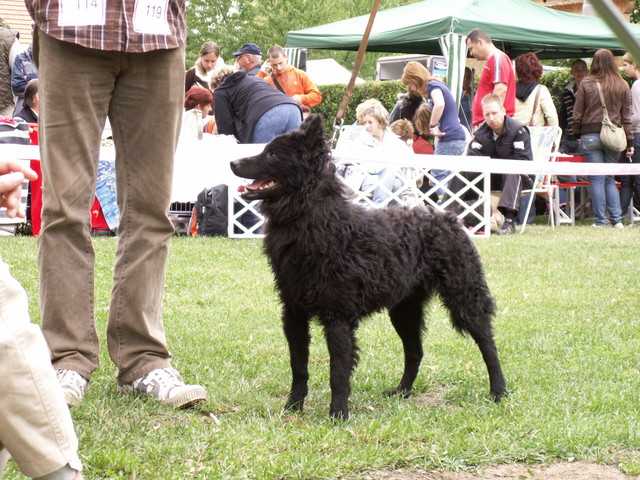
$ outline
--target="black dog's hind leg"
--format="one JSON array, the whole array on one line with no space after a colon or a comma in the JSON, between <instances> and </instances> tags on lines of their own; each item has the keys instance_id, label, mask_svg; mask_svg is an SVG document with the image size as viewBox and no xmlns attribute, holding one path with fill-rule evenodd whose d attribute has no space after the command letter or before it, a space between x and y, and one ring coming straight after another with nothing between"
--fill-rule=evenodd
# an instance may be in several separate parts
<instances>
[{"instance_id":1,"label":"black dog's hind leg","mask_svg":"<svg viewBox=\"0 0 640 480\"><path fill-rule=\"evenodd\" d=\"M333 418L346 420L349 416L348 407L348 400L350 392L350 380L351 374L357 362L357 348L355 338L355 324L347 322L334 320L327 322L323 321L326 339L330 357L330 379L331 395L330 414Z\"/></svg>"},{"instance_id":2,"label":"black dog's hind leg","mask_svg":"<svg viewBox=\"0 0 640 480\"><path fill-rule=\"evenodd\" d=\"M390 319L403 344L404 354L404 372L399 384L396 388L385 391L385 395L400 395L406 398L410 395L414 381L418 373L423 354L422 341L421 335L423 328L423 303L426 297L425 293L416 293L404 300L389 310Z\"/></svg>"},{"instance_id":3,"label":"black dog's hind leg","mask_svg":"<svg viewBox=\"0 0 640 480\"><path fill-rule=\"evenodd\" d=\"M287 401L285 405L285 409L302 411L304 405L304 401L308 391L308 364L310 339L309 328L309 316L285 307L283 313L283 326L285 335L288 343L290 354L290 363L292 375L292 383L290 392Z\"/></svg>"},{"instance_id":4,"label":"black dog's hind leg","mask_svg":"<svg viewBox=\"0 0 640 480\"><path fill-rule=\"evenodd\" d=\"M473 324L468 327L468 331L478 346L482 355L488 371L490 384L490 393L495 402L499 402L506 392L506 383L501 368L491 327L488 318L485 323L479 324Z\"/></svg>"},{"instance_id":5,"label":"black dog's hind leg","mask_svg":"<svg viewBox=\"0 0 640 480\"><path fill-rule=\"evenodd\" d=\"M445 306L450 310L453 327L460 332L468 332L474 340L480 350L488 371L490 384L490 394L497 403L506 394L506 384L501 368L493 335L491 322L495 311L495 305L488 288L478 258L470 254L458 271L450 265L451 272L448 276L443 274L443 281L440 287L439 292ZM459 281L465 279L464 283Z\"/></svg>"}]
</instances>

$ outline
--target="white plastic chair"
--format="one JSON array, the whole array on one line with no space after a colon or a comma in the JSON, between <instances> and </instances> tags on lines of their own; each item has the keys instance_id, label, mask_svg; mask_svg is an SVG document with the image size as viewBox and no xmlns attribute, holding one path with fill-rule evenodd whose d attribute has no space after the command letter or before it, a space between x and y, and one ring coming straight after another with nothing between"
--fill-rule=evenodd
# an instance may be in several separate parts
<instances>
[{"instance_id":1,"label":"white plastic chair","mask_svg":"<svg viewBox=\"0 0 640 480\"><path fill-rule=\"evenodd\" d=\"M562 130L557 126L550 126L548 127L528 127L530 132L533 161L539 163L547 163L553 161L554 156L557 152L559 147L562 134ZM520 233L524 232L527 224L527 220L536 194L543 194L547 196L548 210L551 227L555 229L554 210L553 204L554 196L557 192L557 186L552 183L552 175L542 174L537 174L534 179L532 187L521 191L521 195L531 194L528 201L523 224Z\"/></svg>"}]
</instances>

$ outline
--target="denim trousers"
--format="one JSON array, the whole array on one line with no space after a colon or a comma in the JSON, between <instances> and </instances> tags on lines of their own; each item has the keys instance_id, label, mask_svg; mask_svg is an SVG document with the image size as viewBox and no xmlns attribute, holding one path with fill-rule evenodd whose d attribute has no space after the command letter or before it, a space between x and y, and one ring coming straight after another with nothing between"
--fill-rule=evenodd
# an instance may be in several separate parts
<instances>
[{"instance_id":1,"label":"denim trousers","mask_svg":"<svg viewBox=\"0 0 640 480\"><path fill-rule=\"evenodd\" d=\"M300 108L292 104L280 104L266 111L258 120L254 128L251 139L251 143L268 143L279 135L286 133L299 127L302 121L302 114Z\"/></svg>"},{"instance_id":2,"label":"denim trousers","mask_svg":"<svg viewBox=\"0 0 640 480\"><path fill-rule=\"evenodd\" d=\"M621 189L620 194L622 214L626 213L633 198L633 204L636 208L640 208L640 176L636 175L620 176L621 184ZM631 163L640 163L640 134L635 133L633 142L634 148L634 153L631 159L630 158Z\"/></svg>"},{"instance_id":3,"label":"denim trousers","mask_svg":"<svg viewBox=\"0 0 640 480\"><path fill-rule=\"evenodd\" d=\"M434 153L436 155L462 155L464 152L466 140L453 140L451 141L441 141L437 142ZM441 169L432 169L431 174L440 182L446 178L451 173L449 170ZM443 195L445 192L443 188L437 188L437 195Z\"/></svg>"},{"instance_id":4,"label":"denim trousers","mask_svg":"<svg viewBox=\"0 0 640 480\"><path fill-rule=\"evenodd\" d=\"M95 191L101 133L108 115L112 128L116 154L117 202L121 215L107 330L107 345L111 359L117 365L119 383L130 383L154 369L171 366L162 319L162 301L168 245L174 231L167 214L171 195L174 154L180 128L184 95L184 48L137 53L100 51L57 40L38 31L40 88L47 94L41 97L40 124L40 144L43 178L43 227L39 243L40 298L43 332L51 350L53 364L57 368L74 370L87 379L98 366L99 346L95 323L94 252L89 230L88 213Z\"/></svg>"},{"instance_id":5,"label":"denim trousers","mask_svg":"<svg viewBox=\"0 0 640 480\"><path fill-rule=\"evenodd\" d=\"M590 190L591 194L592 207L595 218L595 223L599 225L606 225L610 222L614 224L621 221L622 217L620 202L620 196L616 186L614 177L610 175L605 176L590 176L591 186ZM619 157L619 154L605 148L602 144L598 133L582 135L579 142L580 148L589 163L616 163Z\"/></svg>"}]
</instances>

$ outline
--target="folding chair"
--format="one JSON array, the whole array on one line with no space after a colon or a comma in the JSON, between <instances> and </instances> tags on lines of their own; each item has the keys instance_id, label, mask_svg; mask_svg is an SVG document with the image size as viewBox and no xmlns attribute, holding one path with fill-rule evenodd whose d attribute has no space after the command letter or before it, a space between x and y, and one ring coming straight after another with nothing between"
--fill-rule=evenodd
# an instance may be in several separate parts
<instances>
[{"instance_id":1,"label":"folding chair","mask_svg":"<svg viewBox=\"0 0 640 480\"><path fill-rule=\"evenodd\" d=\"M559 147L562 131L558 126L551 126L549 127L528 127L530 132L533 161L539 163L547 163L552 161L557 153ZM552 176L545 174L536 174L532 187L521 191L521 195L531 194L527 206L524 218L528 218L536 194L543 194L547 196L547 201L550 224L555 229L554 210L554 196L557 191L557 186L552 181ZM524 221L520 233L524 233L527 222Z\"/></svg>"}]
</instances>

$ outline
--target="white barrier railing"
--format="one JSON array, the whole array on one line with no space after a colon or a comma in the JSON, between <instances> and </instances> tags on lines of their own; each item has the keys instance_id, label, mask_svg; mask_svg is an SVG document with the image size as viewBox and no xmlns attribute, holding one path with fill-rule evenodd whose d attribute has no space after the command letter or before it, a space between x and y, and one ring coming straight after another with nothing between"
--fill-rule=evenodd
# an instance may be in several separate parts
<instances>
[{"instance_id":1,"label":"white barrier railing","mask_svg":"<svg viewBox=\"0 0 640 480\"><path fill-rule=\"evenodd\" d=\"M457 214L463 218L471 215L478 222L470 230L471 234L489 236L488 224L490 213L489 174L494 173L504 173L538 175L573 175L580 176L603 175L640 175L640 164L549 162L537 162L496 159L485 157L464 157L410 154L390 162L370 155L365 159L340 154L333 157L337 165L347 164L366 170L375 165L397 169L403 189L389 192L389 202L403 203L407 199L412 203L421 201L435 208L462 208ZM261 238L264 219L260 213L256 202L247 203L239 195L236 188L247 181L226 174L224 178L198 178L202 182L213 185L226 182L229 186L229 236L235 238ZM39 150L37 146L15 145L0 145L0 159L39 160ZM265 145L241 145L237 150L225 152L224 159L230 161L248 155L258 154ZM418 177L421 173L432 184L426 191L422 191L401 173L403 169L413 169ZM373 181L364 191L355 192L354 200L372 204L368 194L378 187L386 188ZM439 205L432 195L440 186L448 191L449 197ZM449 177L440 182L429 173L433 169L443 169L451 171ZM456 177L462 182L462 188L453 193L444 183ZM472 204L468 204L459 198L469 191L477 195ZM256 217L249 225L243 225L240 219L244 220ZM466 172L475 174L470 180L459 173ZM110 149L105 157L116 156ZM412 195L400 195L403 191Z\"/></svg>"}]
</instances>

